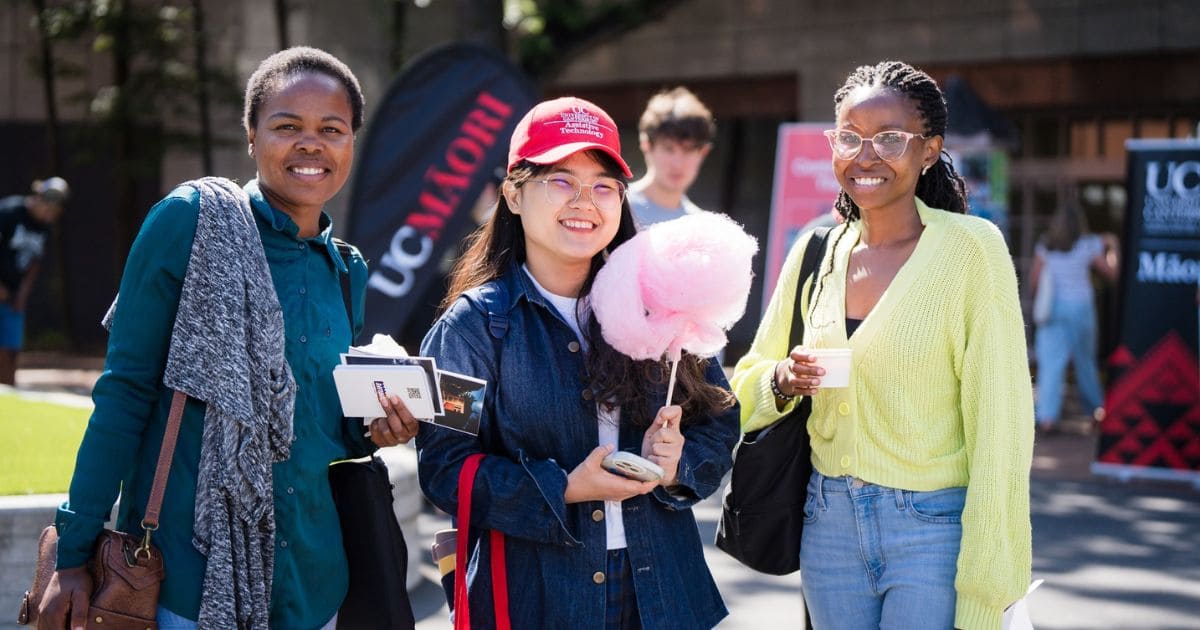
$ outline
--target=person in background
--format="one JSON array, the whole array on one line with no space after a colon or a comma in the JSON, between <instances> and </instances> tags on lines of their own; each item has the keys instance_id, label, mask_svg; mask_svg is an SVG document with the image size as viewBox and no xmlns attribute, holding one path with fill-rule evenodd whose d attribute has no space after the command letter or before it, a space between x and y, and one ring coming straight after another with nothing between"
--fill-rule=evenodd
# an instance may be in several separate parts
<instances>
[{"instance_id":1,"label":"person in background","mask_svg":"<svg viewBox=\"0 0 1200 630\"><path fill-rule=\"evenodd\" d=\"M249 79L245 95L244 130L258 176L239 188L227 179L205 178L178 187L150 210L130 251L113 311L105 370L92 391L95 407L79 449L68 499L57 512L57 568L48 585L39 617L39 628L84 627L92 581L84 564L119 492L121 499L115 528L139 533L175 389L188 395L153 542L160 548L166 569L156 613L159 629L207 627L333 629L349 580L340 526L328 479L328 464L410 440L417 424L396 396L380 398L388 416L374 420L365 436L361 418L344 418L331 372L361 326L367 268L357 249L344 258L332 239L332 221L323 208L348 180L354 156L354 134L363 124L364 98L351 69L324 51L298 46L267 57ZM341 289L347 275L354 315L351 322Z\"/></svg>"},{"instance_id":2,"label":"person in background","mask_svg":"<svg viewBox=\"0 0 1200 630\"><path fill-rule=\"evenodd\" d=\"M695 180L706 157L711 150L716 128L711 111L691 92L682 86L658 93L651 98L639 121L639 146L644 156L647 168L645 176L630 185L627 195L638 229L702 210L687 197L687 191Z\"/></svg>"},{"instance_id":3,"label":"person in background","mask_svg":"<svg viewBox=\"0 0 1200 630\"><path fill-rule=\"evenodd\" d=\"M1069 203L1058 210L1052 220L1048 233L1037 243L1030 273L1030 289L1035 296L1044 268L1051 283L1051 309L1048 321L1037 327L1035 335L1035 354L1037 365L1035 418L1040 432L1057 432L1063 403L1065 374L1068 364L1073 366L1077 391L1086 413L1098 421L1104 419L1103 393L1097 361L1097 318L1091 271L1095 271L1106 281L1116 281L1118 272L1118 241L1114 234L1089 234L1085 216L1078 206Z\"/></svg>"},{"instance_id":4,"label":"person in background","mask_svg":"<svg viewBox=\"0 0 1200 630\"><path fill-rule=\"evenodd\" d=\"M696 629L713 627L727 612L705 561L692 506L717 490L732 464L731 451L737 439L738 409L718 362L683 355L674 404L666 404L666 371L661 361L634 361L608 345L588 304L590 287L611 251L637 233L624 192L629 170L620 153L617 128L607 113L588 101L569 97L539 103L520 121L511 139L507 172L494 214L474 236L452 275L442 314L421 343L422 355L435 357L440 368L487 380L478 436L424 424L417 437L420 484L427 497L443 511L457 513L459 473L469 455L486 454L475 476L471 526L503 532L512 628ZM660 480L640 481L613 474L601 466L605 456L619 449L647 457L665 470ZM484 569L470 580L470 618L477 627L494 627L491 583ZM487 535L478 537L472 565L486 568L496 553Z\"/></svg>"},{"instance_id":5,"label":"person in background","mask_svg":"<svg viewBox=\"0 0 1200 630\"><path fill-rule=\"evenodd\" d=\"M803 235L790 252L750 350L737 364L732 382L742 406L743 431L763 429L792 411L802 397L811 397L812 409L808 424L814 471L808 487L800 560L804 597L817 630L944 629L997 630L1004 609L1027 593L1031 570L1029 483L1033 441L1033 402L1016 273L1004 239L994 223L967 214L965 186L942 151L948 111L942 91L929 75L901 61L886 61L856 69L834 96L836 128L826 131L833 152L832 167L841 188L835 206L846 222L830 231L827 250L812 279L803 285L807 312L793 312L802 254L813 235ZM853 359L847 388L822 388L823 372L808 349L851 348ZM786 347L793 317L805 317L803 345Z\"/></svg>"},{"instance_id":6,"label":"person in background","mask_svg":"<svg viewBox=\"0 0 1200 630\"><path fill-rule=\"evenodd\" d=\"M24 316L32 289L40 270L41 262L52 227L60 217L69 194L69 185L59 176L33 182L31 195L14 195L0 199L0 384L15 386L15 373L18 354L24 346Z\"/></svg>"}]
</instances>

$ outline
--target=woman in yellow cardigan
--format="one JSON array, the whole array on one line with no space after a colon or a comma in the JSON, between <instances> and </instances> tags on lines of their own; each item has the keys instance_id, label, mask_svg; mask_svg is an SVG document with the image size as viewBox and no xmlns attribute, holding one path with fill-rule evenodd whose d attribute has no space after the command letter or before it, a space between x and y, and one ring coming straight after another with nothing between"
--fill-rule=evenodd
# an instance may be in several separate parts
<instances>
[{"instance_id":1,"label":"woman in yellow cardigan","mask_svg":"<svg viewBox=\"0 0 1200 630\"><path fill-rule=\"evenodd\" d=\"M835 96L836 128L827 132L833 152L833 169L841 187L835 208L846 221L831 232L827 252L805 290L807 313L793 313L800 263L809 235L802 236L789 255L750 352L738 362L732 383L741 404L744 431L766 427L792 410L801 396L813 397L809 424L814 472L809 484L801 556L804 595L815 627L848 630L890 628L999 628L1003 609L1023 595L1031 577L1031 538L1028 485L1033 431L1032 393L1016 276L1003 236L991 223L966 215L965 185L942 152L947 115L943 93L927 74L901 62L889 61L856 69ZM853 364L848 388L821 388L822 371L807 348L851 348ZM804 345L787 348L792 316L805 316Z\"/></svg>"}]
</instances>

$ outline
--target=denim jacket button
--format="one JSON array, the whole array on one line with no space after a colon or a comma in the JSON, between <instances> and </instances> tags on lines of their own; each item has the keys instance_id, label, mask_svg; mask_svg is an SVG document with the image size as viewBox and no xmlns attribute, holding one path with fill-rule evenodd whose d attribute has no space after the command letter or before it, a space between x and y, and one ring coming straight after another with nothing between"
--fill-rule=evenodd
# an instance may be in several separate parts
<instances>
[{"instance_id":1,"label":"denim jacket button","mask_svg":"<svg viewBox=\"0 0 1200 630\"><path fill-rule=\"evenodd\" d=\"M594 396L593 392L589 389L584 389L581 394L582 398L586 401L591 401Z\"/></svg>"},{"instance_id":2,"label":"denim jacket button","mask_svg":"<svg viewBox=\"0 0 1200 630\"><path fill-rule=\"evenodd\" d=\"M598 571L593 574L593 580L595 584L604 584L606 577L604 572Z\"/></svg>"},{"instance_id":3,"label":"denim jacket button","mask_svg":"<svg viewBox=\"0 0 1200 630\"><path fill-rule=\"evenodd\" d=\"M572 353L577 353L580 349L580 345L578 341L572 341L567 344L568 350Z\"/></svg>"},{"instance_id":4,"label":"denim jacket button","mask_svg":"<svg viewBox=\"0 0 1200 630\"><path fill-rule=\"evenodd\" d=\"M603 510L598 509L593 511L592 516L592 520L596 522L602 521L604 517L604 513Z\"/></svg>"}]
</instances>

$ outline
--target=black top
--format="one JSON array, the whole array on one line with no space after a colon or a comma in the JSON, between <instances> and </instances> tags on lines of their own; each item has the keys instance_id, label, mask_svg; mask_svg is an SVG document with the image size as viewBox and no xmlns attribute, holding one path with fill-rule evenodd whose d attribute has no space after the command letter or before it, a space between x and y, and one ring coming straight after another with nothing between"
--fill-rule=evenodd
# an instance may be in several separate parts
<instances>
[{"instance_id":1,"label":"black top","mask_svg":"<svg viewBox=\"0 0 1200 630\"><path fill-rule=\"evenodd\" d=\"M23 278L31 265L43 255L49 230L49 226L34 219L29 212L23 195L15 195L0 199L0 281L12 294L17 291Z\"/></svg>"},{"instance_id":2,"label":"black top","mask_svg":"<svg viewBox=\"0 0 1200 630\"><path fill-rule=\"evenodd\" d=\"M847 317L846 320L846 328L847 338L853 335L859 326L863 321L863 319L855 319Z\"/></svg>"}]
</instances>

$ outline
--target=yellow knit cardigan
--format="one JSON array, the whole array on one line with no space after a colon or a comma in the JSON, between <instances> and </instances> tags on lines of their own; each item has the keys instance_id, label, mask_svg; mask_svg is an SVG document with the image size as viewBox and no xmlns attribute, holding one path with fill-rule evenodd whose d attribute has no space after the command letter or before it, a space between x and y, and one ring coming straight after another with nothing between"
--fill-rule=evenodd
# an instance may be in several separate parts
<instances>
[{"instance_id":1,"label":"yellow knit cardigan","mask_svg":"<svg viewBox=\"0 0 1200 630\"><path fill-rule=\"evenodd\" d=\"M1031 382L1015 272L1003 237L993 224L979 218L932 209L917 199L918 212L925 228L911 256L852 337L846 339L844 291L849 254L860 238L858 221L834 228L829 237L829 248L815 276L821 288L809 283L803 288L810 300L804 342L808 348L849 347L853 352L850 387L823 390L814 397L809 425L815 469L830 477L850 475L886 487L925 491L964 486L968 488L956 582L956 627L966 630L999 628L1002 610L1025 594L1031 574L1031 530L1029 510L1029 482L1034 426ZM788 256L750 351L737 363L731 384L741 404L743 431L765 427L792 410L796 401L777 411L770 386L776 363L786 356L801 255L811 234L802 235Z\"/></svg>"}]
</instances>

